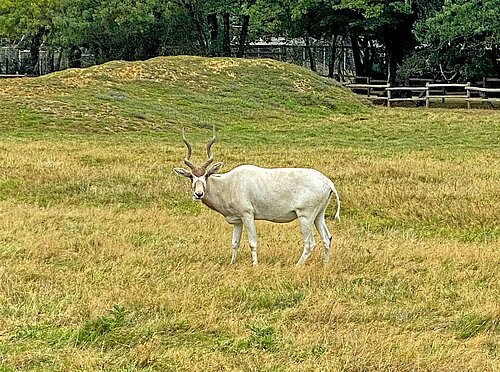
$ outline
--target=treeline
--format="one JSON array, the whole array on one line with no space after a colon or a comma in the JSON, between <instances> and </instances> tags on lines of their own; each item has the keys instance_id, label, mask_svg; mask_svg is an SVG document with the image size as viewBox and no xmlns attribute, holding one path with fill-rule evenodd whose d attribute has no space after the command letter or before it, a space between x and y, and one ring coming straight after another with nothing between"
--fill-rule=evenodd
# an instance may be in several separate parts
<instances>
[{"instance_id":1,"label":"treeline","mask_svg":"<svg viewBox=\"0 0 500 372\"><path fill-rule=\"evenodd\" d=\"M30 69L35 73L39 49L43 46L52 53L68 52L72 54L84 48L94 55L98 63L116 59L132 60L145 59L160 55L191 54L214 56L244 56L247 43L261 38L268 39L272 37L301 38L307 47L317 40L328 41L331 46L331 76L337 52L338 39L348 40L351 46L357 76L386 76L391 83L410 77L430 77L451 82L478 79L484 76L500 76L500 0L173 0L3 0L0 4L0 42L7 45L22 45L31 51Z\"/></svg>"}]
</instances>

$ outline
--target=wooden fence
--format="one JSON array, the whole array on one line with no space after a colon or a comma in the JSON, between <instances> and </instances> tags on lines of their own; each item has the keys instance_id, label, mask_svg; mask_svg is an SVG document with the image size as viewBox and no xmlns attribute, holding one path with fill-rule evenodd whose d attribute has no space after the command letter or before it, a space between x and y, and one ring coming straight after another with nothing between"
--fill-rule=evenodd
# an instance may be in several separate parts
<instances>
[{"instance_id":1,"label":"wooden fence","mask_svg":"<svg viewBox=\"0 0 500 372\"><path fill-rule=\"evenodd\" d=\"M470 102L473 101L479 101L492 103L493 102L500 102L500 97L492 97L487 94L490 93L500 93L500 88L488 88L468 86L465 88L467 91L467 107L470 108ZM479 94L479 97L471 97L471 94L473 94L475 93Z\"/></svg>"},{"instance_id":2,"label":"wooden fence","mask_svg":"<svg viewBox=\"0 0 500 372\"><path fill-rule=\"evenodd\" d=\"M471 107L471 102L487 102L491 104L494 102L500 102L498 95L500 88L489 88L485 86L490 82L500 82L500 79L494 78L483 79L481 86L472 86L470 82L463 84L433 83L426 82L425 86L392 86L388 83L382 84L364 84L350 83L344 85L356 92L362 91L366 93L366 98L385 101L387 107L391 107L391 103L408 101L416 103L420 101L425 102L425 106L429 108L432 101L439 100L444 103L446 99L452 98L458 100L465 101L468 109ZM395 92L403 92L399 95ZM373 81L367 80L372 83Z\"/></svg>"},{"instance_id":3,"label":"wooden fence","mask_svg":"<svg viewBox=\"0 0 500 372\"><path fill-rule=\"evenodd\" d=\"M11 78L19 78L28 77L32 77L35 75L19 74L0 74L0 79Z\"/></svg>"}]
</instances>

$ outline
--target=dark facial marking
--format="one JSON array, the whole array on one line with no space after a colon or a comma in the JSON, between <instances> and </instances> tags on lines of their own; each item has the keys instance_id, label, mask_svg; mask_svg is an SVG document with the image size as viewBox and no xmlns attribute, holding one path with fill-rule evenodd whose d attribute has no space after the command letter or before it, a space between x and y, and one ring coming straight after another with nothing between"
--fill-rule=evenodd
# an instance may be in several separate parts
<instances>
[{"instance_id":1,"label":"dark facial marking","mask_svg":"<svg viewBox=\"0 0 500 372\"><path fill-rule=\"evenodd\" d=\"M200 167L196 167L196 168L192 170L192 174L197 177L200 177L204 175L206 171L204 168Z\"/></svg>"}]
</instances>

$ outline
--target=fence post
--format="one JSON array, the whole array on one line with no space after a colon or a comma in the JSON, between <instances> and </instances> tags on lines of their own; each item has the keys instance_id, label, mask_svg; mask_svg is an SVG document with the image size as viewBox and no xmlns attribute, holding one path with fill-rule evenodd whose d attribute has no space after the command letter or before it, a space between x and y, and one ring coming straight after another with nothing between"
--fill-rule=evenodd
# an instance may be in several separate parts
<instances>
[{"instance_id":1,"label":"fence post","mask_svg":"<svg viewBox=\"0 0 500 372\"><path fill-rule=\"evenodd\" d=\"M467 104L467 109L470 109L471 108L470 99L471 96L470 91L469 89L466 89L467 95L467 100L466 98ZM470 82L468 82L467 81L466 86L470 87Z\"/></svg>"},{"instance_id":2,"label":"fence post","mask_svg":"<svg viewBox=\"0 0 500 372\"><path fill-rule=\"evenodd\" d=\"M391 101L391 90L387 88L390 88L392 84L388 83L388 87L386 88L387 94L387 107L390 108L391 103L390 99Z\"/></svg>"},{"instance_id":3,"label":"fence post","mask_svg":"<svg viewBox=\"0 0 500 372\"><path fill-rule=\"evenodd\" d=\"M367 91L367 97L369 98L371 94L371 88L368 88ZM367 83L369 86L370 82L370 77L367 77Z\"/></svg>"},{"instance_id":4,"label":"fence post","mask_svg":"<svg viewBox=\"0 0 500 372\"><path fill-rule=\"evenodd\" d=\"M429 84L427 81L426 86L426 92L425 90L426 94L425 96L426 102L426 108L429 108L430 107L429 90Z\"/></svg>"}]
</instances>

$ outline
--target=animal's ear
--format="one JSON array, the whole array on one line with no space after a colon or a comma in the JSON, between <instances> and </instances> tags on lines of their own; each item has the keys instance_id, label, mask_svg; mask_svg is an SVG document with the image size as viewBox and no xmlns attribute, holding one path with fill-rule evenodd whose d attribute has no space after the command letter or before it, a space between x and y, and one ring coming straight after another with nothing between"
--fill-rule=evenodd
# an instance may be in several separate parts
<instances>
[{"instance_id":1,"label":"animal's ear","mask_svg":"<svg viewBox=\"0 0 500 372\"><path fill-rule=\"evenodd\" d=\"M209 176L211 175L219 172L223 164L222 162L218 162L214 164L213 164L209 170L207 171L206 175Z\"/></svg>"},{"instance_id":2,"label":"animal's ear","mask_svg":"<svg viewBox=\"0 0 500 372\"><path fill-rule=\"evenodd\" d=\"M191 176L191 172L182 168L174 168L174 170L178 175L186 177L190 177Z\"/></svg>"}]
</instances>

